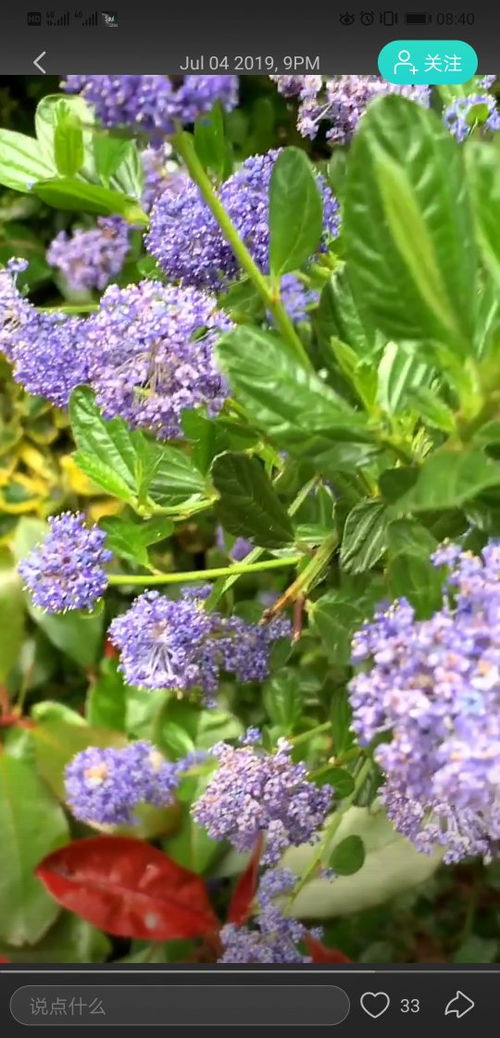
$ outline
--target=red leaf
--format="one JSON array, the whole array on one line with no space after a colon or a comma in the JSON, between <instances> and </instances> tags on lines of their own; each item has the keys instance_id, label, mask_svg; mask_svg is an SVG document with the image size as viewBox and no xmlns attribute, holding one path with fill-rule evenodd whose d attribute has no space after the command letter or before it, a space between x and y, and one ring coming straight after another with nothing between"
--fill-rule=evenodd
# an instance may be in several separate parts
<instances>
[{"instance_id":1,"label":"red leaf","mask_svg":"<svg viewBox=\"0 0 500 1038\"><path fill-rule=\"evenodd\" d=\"M7 963L12 961L7 958L0 956L0 962Z\"/></svg>"},{"instance_id":2,"label":"red leaf","mask_svg":"<svg viewBox=\"0 0 500 1038\"><path fill-rule=\"evenodd\" d=\"M314 937L308 934L305 938L306 947L314 963L347 963L352 961L339 950L330 948Z\"/></svg>"},{"instance_id":3,"label":"red leaf","mask_svg":"<svg viewBox=\"0 0 500 1038\"><path fill-rule=\"evenodd\" d=\"M238 879L229 905L227 918L230 923L240 925L248 919L256 891L259 866L263 847L263 836L258 838L248 866Z\"/></svg>"},{"instance_id":4,"label":"red leaf","mask_svg":"<svg viewBox=\"0 0 500 1038\"><path fill-rule=\"evenodd\" d=\"M36 874L53 897L63 906L94 925L113 935L159 940L190 938L205 934L220 926L209 901L205 885L201 877L179 865L160 851L142 840L119 836L98 836L75 841L50 854L37 866Z\"/></svg>"}]
</instances>

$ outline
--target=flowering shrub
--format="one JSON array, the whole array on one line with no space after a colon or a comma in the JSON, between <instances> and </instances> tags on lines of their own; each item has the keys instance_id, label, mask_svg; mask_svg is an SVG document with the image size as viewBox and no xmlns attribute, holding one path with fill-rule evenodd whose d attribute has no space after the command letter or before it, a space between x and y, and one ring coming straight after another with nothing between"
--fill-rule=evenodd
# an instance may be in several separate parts
<instances>
[{"instance_id":1,"label":"flowering shrub","mask_svg":"<svg viewBox=\"0 0 500 1038\"><path fill-rule=\"evenodd\" d=\"M26 141L6 127L0 135L0 183L38 208L44 251L42 293L28 248L17 250L15 227L0 275L0 345L6 378L27 407L59 423L76 484L55 480L44 512L9 526L0 586L0 821L0 954L23 961L192 961L296 963L358 959L495 959L499 946L487 900L497 888L500 841L500 420L498 396L500 324L500 187L495 134L500 127L493 76L477 78L459 91L395 86L371 76L200 77L70 75L36 109L37 137ZM19 462L11 463L11 424L6 424L1 487L17 486ZM272 107L270 139L260 137L254 119L259 100ZM11 867L14 852L22 857L23 889ZM464 921L460 890L475 900Z\"/></svg>"}]
</instances>

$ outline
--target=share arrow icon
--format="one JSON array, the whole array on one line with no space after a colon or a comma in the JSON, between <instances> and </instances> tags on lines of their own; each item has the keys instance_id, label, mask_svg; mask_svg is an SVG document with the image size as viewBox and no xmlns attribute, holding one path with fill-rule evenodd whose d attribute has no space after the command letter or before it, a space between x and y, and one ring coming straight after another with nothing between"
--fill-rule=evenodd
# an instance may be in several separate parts
<instances>
[{"instance_id":1,"label":"share arrow icon","mask_svg":"<svg viewBox=\"0 0 500 1038\"><path fill-rule=\"evenodd\" d=\"M461 991L457 990L455 995L447 1004L445 1008L445 1015L455 1014L459 1020L475 1007L475 1002Z\"/></svg>"}]
</instances>

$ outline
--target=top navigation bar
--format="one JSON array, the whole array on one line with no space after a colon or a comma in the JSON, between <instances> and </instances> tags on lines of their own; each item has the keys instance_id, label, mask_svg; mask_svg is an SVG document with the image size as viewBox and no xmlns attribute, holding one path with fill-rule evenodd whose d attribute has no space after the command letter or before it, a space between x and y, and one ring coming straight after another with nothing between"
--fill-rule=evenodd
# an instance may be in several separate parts
<instances>
[{"instance_id":1,"label":"top navigation bar","mask_svg":"<svg viewBox=\"0 0 500 1038\"><path fill-rule=\"evenodd\" d=\"M422 1L423 6L387 0L387 6L381 4L319 1L311 8L299 7L294 15L290 4L264 4L259 0L241 4L230 3L204 4L198 12L196 4L168 5L155 0L116 0L112 9L102 11L90 2L39 6L34 0L28 5L11 5L0 14L0 67L2 74L104 74L185 73L214 74L237 73L243 75L278 73L363 74L377 73L377 55L388 42L401 39L460 40L471 45L478 54L480 74L497 71L500 10L488 0L464 0L460 3Z\"/></svg>"}]
</instances>

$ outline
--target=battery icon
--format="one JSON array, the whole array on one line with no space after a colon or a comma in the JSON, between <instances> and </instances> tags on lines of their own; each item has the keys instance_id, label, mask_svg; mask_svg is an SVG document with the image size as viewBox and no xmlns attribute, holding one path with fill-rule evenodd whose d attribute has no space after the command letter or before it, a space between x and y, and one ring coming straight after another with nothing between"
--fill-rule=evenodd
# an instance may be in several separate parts
<instances>
[{"instance_id":1,"label":"battery icon","mask_svg":"<svg viewBox=\"0 0 500 1038\"><path fill-rule=\"evenodd\" d=\"M413 25L424 25L430 22L432 16L426 12L407 12L405 15L405 20L406 24Z\"/></svg>"}]
</instances>

